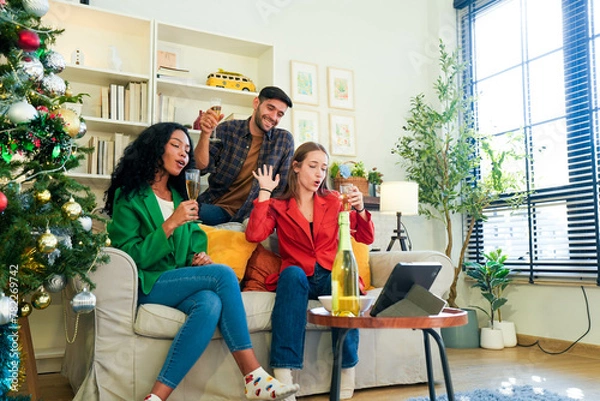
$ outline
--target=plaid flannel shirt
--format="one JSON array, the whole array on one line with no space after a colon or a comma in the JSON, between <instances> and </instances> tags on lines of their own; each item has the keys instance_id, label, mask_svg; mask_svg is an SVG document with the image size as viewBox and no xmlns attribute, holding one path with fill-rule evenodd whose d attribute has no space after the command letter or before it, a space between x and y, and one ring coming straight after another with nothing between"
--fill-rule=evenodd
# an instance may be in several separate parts
<instances>
[{"instance_id":1,"label":"plaid flannel shirt","mask_svg":"<svg viewBox=\"0 0 600 401\"><path fill-rule=\"evenodd\" d=\"M249 129L249 120L234 120L223 122L216 127L216 137L221 141L211 143L209 151L210 157L209 165L201 171L202 175L210 173L208 180L210 187L199 196L199 203L212 203L218 198L225 194L230 186L238 176L246 158L252 142L252 136ZM272 165L274 174L280 174L280 182L272 196L281 194L286 185L288 172L294 152L294 141L291 133L282 129L274 128L265 134L263 143L259 152L257 165L255 169L263 165ZM256 180L252 184L250 192L246 200L236 214L232 217L232 221L241 222L249 216L252 208L252 203L258 195L259 186Z\"/></svg>"}]
</instances>

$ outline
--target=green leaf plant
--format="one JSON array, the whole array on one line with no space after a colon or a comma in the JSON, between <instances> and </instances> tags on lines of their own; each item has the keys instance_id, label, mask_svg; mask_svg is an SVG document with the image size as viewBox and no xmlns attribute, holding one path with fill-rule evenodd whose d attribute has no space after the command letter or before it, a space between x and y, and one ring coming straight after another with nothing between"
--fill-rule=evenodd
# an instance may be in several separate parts
<instances>
[{"instance_id":1,"label":"green leaf plant","mask_svg":"<svg viewBox=\"0 0 600 401\"><path fill-rule=\"evenodd\" d=\"M467 275L476 281L471 288L479 288L483 297L488 301L489 305L488 309L482 308L478 306L473 306L484 312L490 319L490 327L493 327L494 317L496 310L498 313L498 321L502 321L500 308L509 300L503 296L503 292L512 280L509 276L511 270L505 267L504 263L507 259L507 255L503 255L501 248L487 254L484 254L485 264L482 265L475 262L469 262L465 263Z\"/></svg>"},{"instance_id":2,"label":"green leaf plant","mask_svg":"<svg viewBox=\"0 0 600 401\"><path fill-rule=\"evenodd\" d=\"M439 49L440 53L439 60L440 74L435 83L434 88L437 98L435 102L427 102L423 93L411 98L409 116L403 129L406 133L398 139L392 152L400 157L399 163L405 170L407 179L419 183L419 213L427 218L441 221L445 227L446 239L445 254L451 259L454 246L453 229L453 215L458 214L465 219L466 224L458 261L455 266L454 277L447 300L450 306L456 307L457 285L471 235L477 222L486 220L485 209L493 203L500 201L516 208L525 197L523 168L517 163L526 157L518 150L523 148L523 136L519 134L510 134L494 137L483 135L473 127L473 99L464 94L460 81L466 67L459 59L459 51L448 52L440 39Z\"/></svg>"}]
</instances>

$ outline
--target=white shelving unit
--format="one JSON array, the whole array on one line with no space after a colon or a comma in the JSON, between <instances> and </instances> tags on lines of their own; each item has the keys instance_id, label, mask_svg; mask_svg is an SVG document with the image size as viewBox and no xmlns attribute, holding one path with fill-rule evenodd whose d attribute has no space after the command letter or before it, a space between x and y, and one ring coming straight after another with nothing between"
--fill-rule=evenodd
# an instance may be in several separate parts
<instances>
[{"instance_id":1,"label":"white shelving unit","mask_svg":"<svg viewBox=\"0 0 600 401\"><path fill-rule=\"evenodd\" d=\"M161 111L158 106L159 94L172 99L174 111L174 121L191 126L198 114L198 110L206 110L211 97L221 97L223 105L222 111L226 116L232 113L243 116L252 114L252 101L258 93L219 88L205 85L207 75L220 69L239 72L251 78L258 89L273 83L274 71L274 46L197 30L148 19L106 11L95 7L59 0L50 0L50 10L43 19L44 25L65 29L52 48L63 56L67 62L67 67L59 76L69 83L74 94L83 93L90 94L84 100L82 115L87 125L87 134L78 141L83 146L87 146L91 135L103 140L110 140L119 132L132 139L148 126L161 120ZM102 118L101 105L101 88L114 84L126 86L129 82L145 82L147 86L148 112L141 122ZM189 70L189 76L184 83L168 78L157 78L157 51L166 51L176 54L177 67ZM70 174L92 188L99 198L108 184L109 174L89 174L87 166L82 164L80 168ZM72 56L75 51L79 51L81 63L77 64ZM198 141L198 131L190 130L193 140ZM113 55L114 49L118 58L115 64Z\"/></svg>"}]
</instances>

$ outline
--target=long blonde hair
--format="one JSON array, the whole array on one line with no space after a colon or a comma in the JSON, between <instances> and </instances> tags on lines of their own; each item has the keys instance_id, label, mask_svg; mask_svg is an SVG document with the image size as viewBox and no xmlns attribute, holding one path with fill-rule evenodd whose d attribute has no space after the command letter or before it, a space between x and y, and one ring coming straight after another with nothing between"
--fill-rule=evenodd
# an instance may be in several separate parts
<instances>
[{"instance_id":1,"label":"long blonde hair","mask_svg":"<svg viewBox=\"0 0 600 401\"><path fill-rule=\"evenodd\" d=\"M296 172L294 171L294 167L298 167L303 163L307 156L307 154L313 151L322 151L326 156L329 161L329 155L324 146L318 143L309 141L304 143L297 148L293 156L292 163L288 172L288 177L286 186L283 193L280 198L281 199L297 198L298 192L298 177ZM330 192L327 182L327 178L329 173L329 166L325 173L325 178L317 190L317 195L324 196Z\"/></svg>"}]
</instances>

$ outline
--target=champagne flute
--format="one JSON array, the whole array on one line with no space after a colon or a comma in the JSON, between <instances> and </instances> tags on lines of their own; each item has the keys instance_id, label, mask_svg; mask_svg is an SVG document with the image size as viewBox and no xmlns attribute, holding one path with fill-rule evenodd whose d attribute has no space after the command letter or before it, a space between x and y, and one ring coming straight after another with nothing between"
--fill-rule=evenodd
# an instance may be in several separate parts
<instances>
[{"instance_id":1,"label":"champagne flute","mask_svg":"<svg viewBox=\"0 0 600 401\"><path fill-rule=\"evenodd\" d=\"M189 200L197 200L200 193L200 169L189 169L185 171L186 184L186 188Z\"/></svg>"},{"instance_id":2,"label":"champagne flute","mask_svg":"<svg viewBox=\"0 0 600 401\"><path fill-rule=\"evenodd\" d=\"M340 187L340 191L339 191L341 195L343 208L342 210L344 211L348 211L352 209L352 207L349 202L348 199L348 195L353 189L354 185L350 184L341 184Z\"/></svg>"},{"instance_id":3,"label":"champagne flute","mask_svg":"<svg viewBox=\"0 0 600 401\"><path fill-rule=\"evenodd\" d=\"M221 98L216 97L212 97L211 99L210 97L210 109L211 109L216 112L217 118L221 115L222 106L222 103ZM216 137L216 132L214 129L211 135L210 141L216 142L219 141Z\"/></svg>"}]
</instances>

